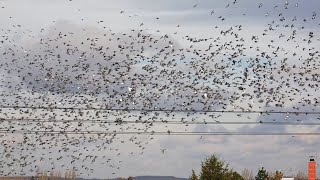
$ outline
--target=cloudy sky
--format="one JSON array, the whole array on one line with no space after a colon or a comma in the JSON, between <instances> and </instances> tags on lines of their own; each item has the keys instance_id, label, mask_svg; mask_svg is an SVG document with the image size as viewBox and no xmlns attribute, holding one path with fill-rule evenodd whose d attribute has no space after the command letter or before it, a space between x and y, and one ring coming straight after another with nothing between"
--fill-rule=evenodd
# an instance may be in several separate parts
<instances>
[{"instance_id":1,"label":"cloudy sky","mask_svg":"<svg viewBox=\"0 0 320 180\"><path fill-rule=\"evenodd\" d=\"M1 105L38 106L54 105L65 107L85 107L89 104L95 107L101 107L147 109L191 109L200 111L211 110L278 111L285 112L300 111L319 112L319 97L318 92L320 65L319 57L320 37L319 10L320 4L319 0L260 0L255 2L248 0L227 1L213 0L120 0L116 1L102 0L22 0L0 0L0 15L1 33L0 58L1 68L0 75ZM214 153L218 154L236 170L240 172L246 167L255 172L262 166L271 171L282 170L286 175L307 170L307 162L310 155L318 155L317 150L320 146L316 136L212 136L136 135L137 139L131 142L129 135L117 135L106 148L98 150L103 140L92 135L93 141L83 140L82 147L72 146L64 155L63 159L55 162L55 168L62 171L76 166L81 177L105 178L123 176L152 175L170 175L180 177L188 177L194 168L198 173L201 160ZM313 122L317 123L320 115L312 114L204 113L161 113L151 113L143 115L142 120L165 119L169 121L224 122L289 122L294 123ZM226 132L281 133L292 132L307 133L320 131L318 126L259 124L243 125L191 124L156 124L148 129L155 131L188 132ZM35 149L35 158L25 158L29 161L35 160L33 165L25 169L18 167L10 156L2 157L1 161L13 162L13 168L1 167L4 174L10 172L18 173L24 171L29 175L39 167L51 169L53 160L49 156L59 158L59 145L50 149ZM79 118L75 112L48 112L42 111L24 114L15 109L3 110L1 118L47 118L57 117L70 119ZM135 121L140 114L136 112L113 113L107 112L100 116L90 111L86 117L115 119L120 118L125 121ZM22 135L9 135L1 136L2 143L9 141L16 150L11 153L18 157L28 154L30 150L18 148L23 141ZM70 163L70 157L76 153L99 156L96 162L89 162L80 155L76 165ZM136 125L126 124L109 126L110 131L121 131L132 128L146 129L144 124ZM142 36L158 40L159 43L145 42L139 37L132 39L138 32ZM105 129L105 126L92 125L89 129L97 131ZM1 129L6 129L13 124L2 122ZM118 49L131 43L131 49L123 49L123 53ZM208 60L210 50L205 51L209 47L212 51L214 60ZM100 73L103 68L110 70L106 76ZM19 130L25 126L15 122L14 126ZM171 53L157 53L162 49L169 49ZM95 169L91 172L83 169L82 165ZM6 155L6 146L1 146L0 150ZM30 136L30 141L37 141L37 136ZM52 122L40 127L56 126ZM71 136L65 139L73 140L78 136ZM39 126L31 123L30 128ZM43 155L46 161L40 160ZM71 128L79 123L71 124Z\"/></svg>"}]
</instances>

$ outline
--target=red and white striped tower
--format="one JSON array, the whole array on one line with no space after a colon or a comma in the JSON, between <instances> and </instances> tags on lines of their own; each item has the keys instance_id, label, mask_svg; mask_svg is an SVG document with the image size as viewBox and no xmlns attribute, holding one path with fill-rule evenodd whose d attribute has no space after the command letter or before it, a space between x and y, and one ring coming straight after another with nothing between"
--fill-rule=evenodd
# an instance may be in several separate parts
<instances>
[{"instance_id":1,"label":"red and white striped tower","mask_svg":"<svg viewBox=\"0 0 320 180\"><path fill-rule=\"evenodd\" d=\"M316 164L314 156L310 156L310 159L308 163L308 180L316 180Z\"/></svg>"}]
</instances>

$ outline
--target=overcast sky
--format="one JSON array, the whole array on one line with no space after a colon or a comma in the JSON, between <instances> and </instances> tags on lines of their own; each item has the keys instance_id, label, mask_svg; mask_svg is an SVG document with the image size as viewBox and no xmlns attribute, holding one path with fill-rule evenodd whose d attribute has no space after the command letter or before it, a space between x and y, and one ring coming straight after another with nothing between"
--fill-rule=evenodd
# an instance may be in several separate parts
<instances>
[{"instance_id":1,"label":"overcast sky","mask_svg":"<svg viewBox=\"0 0 320 180\"><path fill-rule=\"evenodd\" d=\"M22 0L0 0L0 25L2 39L8 37L12 43L8 41L0 45L1 54L20 47L13 58L7 54L0 57L1 67L1 81L2 105L27 103L45 105L50 102L56 102L68 106L71 101L70 93L85 93L84 87L94 92L96 83L102 83L101 79L95 80L93 76L98 70L97 62L105 66L111 66L118 62L122 68L128 64L132 65L130 70L124 69L109 74L116 78L122 70L126 78L140 72L145 78L144 82L150 84L145 92L142 87L131 87L133 80L128 79L109 87L105 87L105 91L117 90L124 91L133 88L135 92L144 93L145 99L150 98L152 108L159 107L171 109L179 105L178 109L184 107L184 103L189 100L189 107L200 110L213 106L221 111L221 99L227 103L229 109L248 109L248 102L253 106L253 110L263 111L270 110L288 111L307 110L319 112L319 95L314 85L319 84L319 79L310 82L304 79L296 80L291 74L305 72L301 77L319 78L319 55L316 51L320 48L319 0L261 0L257 1L239 0L234 5L232 1L210 0L120 0L116 1L106 0ZM75 73L61 70L59 67L77 63L82 57L81 53L75 53L68 63L54 61L46 62L45 66L52 69L52 73L65 75L73 79L72 83L65 84L61 79L55 81L49 86L46 78L39 79L36 86L28 86L29 81L33 83L43 75L40 66L30 65L24 53L29 53L30 57L42 53L45 45L38 43L43 40L49 42L50 46L59 46L53 53L63 52L63 41L75 46L88 38L100 37L96 44L109 47L111 52L118 48L117 44L106 42L109 37L113 36L123 38L123 42L128 41L122 34L135 34L131 30L143 30L142 35L150 35L156 39L168 35L168 39L176 50L183 48L191 48L186 36L197 38L213 38L217 44L222 45L231 41L236 45L233 36L224 36L220 33L231 28L242 26L239 36L247 40L243 44L246 49L243 55L235 58L236 60L245 59L239 66L232 70L236 76L242 75L245 67L250 69L249 76L253 79L258 77L260 72L254 72L249 66L248 59L260 58L260 63L267 62L267 58L261 56L262 52L274 55L269 46L280 49L271 61L275 63L270 70L260 73L268 75L263 86L271 94L263 93L260 97L255 95L256 87L244 83L245 90L239 90L237 85L229 87L225 84L214 86L208 83L217 78L230 83L238 82L222 75L229 71L218 71L206 80L200 80L202 85L186 88L191 78L180 78L181 87L171 84L169 75L160 76L159 74L141 71L142 67L150 62L143 61L133 64L125 60L125 55L120 55L108 62L103 62L98 58L90 58L91 70L85 76L91 77L90 81L76 81ZM161 136L156 136L150 141L151 136L138 136L145 149L142 154L135 144L126 143L130 137L120 134L107 150L96 152L111 158L119 169L101 164L105 159L91 165L94 170L89 177L102 178L124 176L151 175L170 175L180 177L188 177L194 168L199 173L200 163L205 157L214 153L218 154L236 170L240 172L245 168L255 171L262 166L271 171L282 170L286 175L307 170L307 162L310 155L316 155L320 146L317 136ZM186 126L168 125L171 131L198 131L214 132L226 130L244 132L319 132L319 127L314 126L258 125L247 126L229 125L192 125ZM317 122L318 115L273 115L245 114L240 117L235 114L222 114L218 121L259 121L271 120L296 122L300 120L308 122ZM146 108L144 98L132 103L128 97L122 97L119 104L119 97L108 97L107 93L98 93L93 97L87 94L82 96L95 100L94 105L101 105L107 98L112 107L121 108L125 101L129 107ZM186 52L186 59L172 69L194 74L215 64L208 62L195 68L188 65L196 55ZM199 121L211 121L207 114L188 115L179 112L175 117L169 115L169 120L184 118L188 120L195 118ZM154 48L163 48L167 43L161 42L151 48L146 48L144 57L151 57L155 52ZM275 102L266 105L267 99L275 96L279 93L279 103L285 102L281 107L277 107ZM99 53L85 45L78 48L82 51L97 57ZM154 82L169 86L165 92L151 87ZM59 32L71 33L62 40L51 42ZM195 48L205 50L212 41L194 44ZM227 57L221 54L216 56L219 60L219 65L227 65ZM156 125L152 130L159 131L169 129L164 125ZM206 92L209 97L204 105L198 102ZM39 162L38 166L51 168L49 161ZM305 62L313 51L317 54L307 65ZM297 29L296 40L287 40L292 35L293 29ZM289 67L295 66L304 68L283 70L282 65ZM253 94L254 99L240 97L245 93ZM303 39L308 39L311 31L314 36L313 41L309 43ZM259 36L258 44L251 41L252 36ZM57 165L70 165L67 158ZM290 88L280 83L282 79L290 84ZM55 89L60 85L66 85L64 91ZM199 91L189 99L187 94L192 94L195 89ZM299 93L293 94L289 89L298 89ZM134 120L128 116L120 115L126 120ZM35 153L40 156L44 151L39 149ZM304 81L311 86L300 86ZM193 61L201 65L201 59ZM33 99L34 96L39 96L44 99ZM94 148L94 142L86 146ZM61 53L62 58L71 58ZM21 89L12 88L21 84ZM235 95L242 98L232 100ZM270 32L271 23L275 30ZM160 66L158 61L151 65ZM108 116L116 119L117 114ZM166 118L165 114L160 114L159 117ZM303 46L310 51L302 51ZM62 171L70 167L60 167ZM21 79L31 73L29 78ZM286 63L281 61L287 57ZM86 105L78 103L79 107ZM228 54L233 50L227 49ZM9 137L18 139L22 137ZM155 93L160 96L155 98ZM166 149L163 154L161 149ZM84 172L83 177L88 177ZM170 55L168 59L175 57ZM11 69L9 75L7 69ZM136 49L142 48L137 45ZM10 94L17 91L14 95Z\"/></svg>"}]
</instances>

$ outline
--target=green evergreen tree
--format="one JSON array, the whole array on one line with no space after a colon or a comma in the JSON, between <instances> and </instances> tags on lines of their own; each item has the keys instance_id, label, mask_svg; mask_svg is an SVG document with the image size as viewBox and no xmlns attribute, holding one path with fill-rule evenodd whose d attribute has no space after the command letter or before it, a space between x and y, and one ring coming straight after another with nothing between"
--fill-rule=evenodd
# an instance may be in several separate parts
<instances>
[{"instance_id":1,"label":"green evergreen tree","mask_svg":"<svg viewBox=\"0 0 320 180\"><path fill-rule=\"evenodd\" d=\"M200 180L206 180L213 179L222 180L224 176L228 171L228 166L224 161L217 159L219 158L214 155L212 155L209 157L203 162L201 164Z\"/></svg>"},{"instance_id":2,"label":"green evergreen tree","mask_svg":"<svg viewBox=\"0 0 320 180\"><path fill-rule=\"evenodd\" d=\"M235 172L230 172L229 174L229 178L227 175L228 178L226 179L235 180L244 180L244 179L239 173Z\"/></svg>"},{"instance_id":3,"label":"green evergreen tree","mask_svg":"<svg viewBox=\"0 0 320 180\"><path fill-rule=\"evenodd\" d=\"M199 180L244 180L242 176L241 176L236 172L231 171L233 170L229 170L229 165L224 162L225 161L220 160L217 156L213 155L209 156L204 162L201 163L201 170Z\"/></svg>"},{"instance_id":4,"label":"green evergreen tree","mask_svg":"<svg viewBox=\"0 0 320 180\"><path fill-rule=\"evenodd\" d=\"M197 175L196 175L194 170L192 170L192 175L188 178L191 180L199 180Z\"/></svg>"},{"instance_id":5,"label":"green evergreen tree","mask_svg":"<svg viewBox=\"0 0 320 180\"><path fill-rule=\"evenodd\" d=\"M268 174L266 170L265 170L263 166L261 169L260 168L255 178L257 180L266 180L268 178Z\"/></svg>"}]
</instances>

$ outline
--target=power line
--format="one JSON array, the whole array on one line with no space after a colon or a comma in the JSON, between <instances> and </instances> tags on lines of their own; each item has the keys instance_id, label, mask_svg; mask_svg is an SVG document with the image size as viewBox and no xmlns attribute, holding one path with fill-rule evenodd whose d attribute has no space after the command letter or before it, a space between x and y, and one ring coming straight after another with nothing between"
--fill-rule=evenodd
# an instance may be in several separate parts
<instances>
[{"instance_id":1,"label":"power line","mask_svg":"<svg viewBox=\"0 0 320 180\"><path fill-rule=\"evenodd\" d=\"M0 130L0 134L52 134L67 134L82 135L86 134L103 135L109 135L107 134L113 135L117 134L122 135L165 135L169 136L173 135L178 136L189 136L193 135L197 136L201 135L202 136L308 136L313 135L311 136L316 136L320 135L320 132L306 132L302 133L298 132L283 132L285 133L277 132L272 133L268 132L204 132L200 131L196 132L167 132L161 131L153 132L155 131L147 132L138 132L126 131L122 132L100 131L76 131L78 132L72 131L25 131L20 130L14 131L6 131Z\"/></svg>"},{"instance_id":2,"label":"power line","mask_svg":"<svg viewBox=\"0 0 320 180\"><path fill-rule=\"evenodd\" d=\"M262 121L213 121L201 121L203 122L195 121L125 121L119 120L121 121L113 120L108 120L88 119L84 119L80 120L80 119L67 120L59 119L60 120L54 119L6 119L0 118L0 122L32 122L57 123L55 122L64 123L82 123L103 124L151 124L149 123L156 124L176 124L189 125L196 124L194 125L200 124L207 125L205 124L226 125L248 125L252 124L252 125L256 124L267 125L303 125L309 126L310 125L320 125L320 122L290 122Z\"/></svg>"},{"instance_id":3,"label":"power line","mask_svg":"<svg viewBox=\"0 0 320 180\"><path fill-rule=\"evenodd\" d=\"M157 109L150 109L122 108L112 108L92 107L89 108L85 107L51 107L37 106L39 107L31 106L0 106L0 109L15 109L15 110L19 109L23 109L50 110L74 110L95 111L117 111L138 112L174 112L195 113L228 113L249 114L298 114L320 114L320 112L316 111L252 111L226 110L204 110L184 109L165 109L161 108Z\"/></svg>"}]
</instances>

